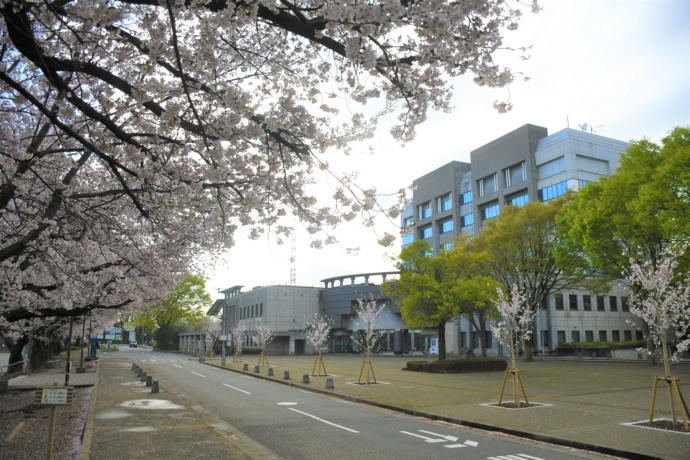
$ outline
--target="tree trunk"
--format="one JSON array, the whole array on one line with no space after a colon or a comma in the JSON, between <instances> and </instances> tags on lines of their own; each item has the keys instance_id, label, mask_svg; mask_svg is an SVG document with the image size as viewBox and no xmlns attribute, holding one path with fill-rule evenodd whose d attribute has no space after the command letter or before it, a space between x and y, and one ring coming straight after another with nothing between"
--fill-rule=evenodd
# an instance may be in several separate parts
<instances>
[{"instance_id":1,"label":"tree trunk","mask_svg":"<svg viewBox=\"0 0 690 460\"><path fill-rule=\"evenodd\" d=\"M438 326L438 352L439 360L446 360L446 350L445 329L446 321L441 321Z\"/></svg>"},{"instance_id":2,"label":"tree trunk","mask_svg":"<svg viewBox=\"0 0 690 460\"><path fill-rule=\"evenodd\" d=\"M22 335L16 342L12 341L8 342L7 338L5 341L10 351L10 355L8 361L8 374L12 374L24 370L24 366L25 365L21 364L24 358L22 353L25 345L27 345L29 338L27 335Z\"/></svg>"},{"instance_id":3,"label":"tree trunk","mask_svg":"<svg viewBox=\"0 0 690 460\"><path fill-rule=\"evenodd\" d=\"M646 346L647 350L646 359L646 364L650 366L655 365L655 360L654 355L655 351L655 347L653 339L649 331L649 327L646 322L643 322L643 333L646 338Z\"/></svg>"},{"instance_id":4,"label":"tree trunk","mask_svg":"<svg viewBox=\"0 0 690 460\"><path fill-rule=\"evenodd\" d=\"M533 357L532 346L531 340L529 341L523 341L524 353L524 361L527 362L533 361Z\"/></svg>"}]
</instances>

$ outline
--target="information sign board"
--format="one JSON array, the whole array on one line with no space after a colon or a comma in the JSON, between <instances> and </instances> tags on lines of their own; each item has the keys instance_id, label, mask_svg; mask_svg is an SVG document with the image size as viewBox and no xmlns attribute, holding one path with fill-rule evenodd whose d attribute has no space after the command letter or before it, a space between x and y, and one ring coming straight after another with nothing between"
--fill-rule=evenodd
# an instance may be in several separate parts
<instances>
[{"instance_id":1,"label":"information sign board","mask_svg":"<svg viewBox=\"0 0 690 460\"><path fill-rule=\"evenodd\" d=\"M74 387L61 387L53 386L51 387L41 387L37 389L34 402L37 404L54 406L61 405L72 405L73 391Z\"/></svg>"}]
</instances>

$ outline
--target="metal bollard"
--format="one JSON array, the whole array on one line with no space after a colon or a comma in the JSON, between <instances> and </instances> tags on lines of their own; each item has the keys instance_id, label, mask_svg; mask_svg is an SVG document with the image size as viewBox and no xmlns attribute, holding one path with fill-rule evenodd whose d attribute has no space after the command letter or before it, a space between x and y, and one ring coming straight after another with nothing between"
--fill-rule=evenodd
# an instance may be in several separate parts
<instances>
[{"instance_id":1,"label":"metal bollard","mask_svg":"<svg viewBox=\"0 0 690 460\"><path fill-rule=\"evenodd\" d=\"M260 373L260 366L256 365L254 367L254 373Z\"/></svg>"},{"instance_id":2,"label":"metal bollard","mask_svg":"<svg viewBox=\"0 0 690 460\"><path fill-rule=\"evenodd\" d=\"M244 363L243 367L243 371L248 371L248 363Z\"/></svg>"},{"instance_id":3,"label":"metal bollard","mask_svg":"<svg viewBox=\"0 0 690 460\"><path fill-rule=\"evenodd\" d=\"M333 380L332 378L327 378L326 381L326 389L334 389L334 385Z\"/></svg>"},{"instance_id":4,"label":"metal bollard","mask_svg":"<svg viewBox=\"0 0 690 460\"><path fill-rule=\"evenodd\" d=\"M303 376L302 383L306 384L310 383L309 378L309 374L303 374Z\"/></svg>"},{"instance_id":5,"label":"metal bollard","mask_svg":"<svg viewBox=\"0 0 690 460\"><path fill-rule=\"evenodd\" d=\"M152 376L147 376L146 379L146 385L147 387L151 387L152 385Z\"/></svg>"},{"instance_id":6,"label":"metal bollard","mask_svg":"<svg viewBox=\"0 0 690 460\"><path fill-rule=\"evenodd\" d=\"M159 385L158 381L152 381L151 392L152 393L159 393Z\"/></svg>"},{"instance_id":7,"label":"metal bollard","mask_svg":"<svg viewBox=\"0 0 690 460\"><path fill-rule=\"evenodd\" d=\"M268 371L267 375L269 376L273 376L274 375L274 371L272 367L269 367L267 373Z\"/></svg>"},{"instance_id":8,"label":"metal bollard","mask_svg":"<svg viewBox=\"0 0 690 460\"><path fill-rule=\"evenodd\" d=\"M290 375L289 370L285 370L283 375L283 379L288 380L290 380Z\"/></svg>"},{"instance_id":9,"label":"metal bollard","mask_svg":"<svg viewBox=\"0 0 690 460\"><path fill-rule=\"evenodd\" d=\"M145 372L143 372L141 376L141 382L145 382L147 377L147 373Z\"/></svg>"}]
</instances>

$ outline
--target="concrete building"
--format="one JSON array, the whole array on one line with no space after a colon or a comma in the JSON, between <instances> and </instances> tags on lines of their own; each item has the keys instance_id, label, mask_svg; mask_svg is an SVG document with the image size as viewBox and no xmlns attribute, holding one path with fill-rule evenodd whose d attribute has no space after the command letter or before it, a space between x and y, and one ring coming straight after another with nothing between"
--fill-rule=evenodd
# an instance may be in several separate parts
<instances>
[{"instance_id":1,"label":"concrete building","mask_svg":"<svg viewBox=\"0 0 690 460\"><path fill-rule=\"evenodd\" d=\"M473 235L480 231L487 221L497 217L505 206L522 206L533 201L544 202L562 195L568 190L577 190L590 182L597 182L600 177L615 172L620 154L628 148L628 143L573 129L565 129L549 136L546 128L527 124L470 152L470 163L453 161L415 180L412 200L401 215L402 247L417 239L427 239L435 256L444 248L448 249L460 231ZM641 332L626 322L629 317L625 287L616 284L608 294L600 295L580 290L552 293L543 307L537 313L534 347L539 353L552 353L562 342L590 341L619 341L641 339ZM458 318L446 331L447 353L457 353L463 346L479 350L479 331L472 330L468 321ZM499 355L504 354L489 331L481 331L488 336L488 354Z\"/></svg>"}]
</instances>

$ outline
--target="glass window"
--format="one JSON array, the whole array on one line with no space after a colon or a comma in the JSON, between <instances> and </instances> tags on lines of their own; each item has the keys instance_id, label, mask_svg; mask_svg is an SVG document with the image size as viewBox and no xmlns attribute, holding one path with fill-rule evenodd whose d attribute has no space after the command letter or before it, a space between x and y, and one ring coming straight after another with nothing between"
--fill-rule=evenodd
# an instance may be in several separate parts
<instances>
[{"instance_id":1,"label":"glass window","mask_svg":"<svg viewBox=\"0 0 690 460\"><path fill-rule=\"evenodd\" d=\"M643 332L640 330L636 330L635 333L635 340L641 341L639 340L644 340Z\"/></svg>"},{"instance_id":2,"label":"glass window","mask_svg":"<svg viewBox=\"0 0 690 460\"><path fill-rule=\"evenodd\" d=\"M452 242L447 242L441 245L441 249L447 251L451 250L454 246Z\"/></svg>"},{"instance_id":3,"label":"glass window","mask_svg":"<svg viewBox=\"0 0 690 460\"><path fill-rule=\"evenodd\" d=\"M492 219L497 217L499 213L499 205L495 204L484 209L483 213L484 215L484 220L487 220Z\"/></svg>"},{"instance_id":4,"label":"glass window","mask_svg":"<svg viewBox=\"0 0 690 460\"><path fill-rule=\"evenodd\" d=\"M587 331L585 331L585 341L588 342L594 342L594 337L592 329Z\"/></svg>"},{"instance_id":5,"label":"glass window","mask_svg":"<svg viewBox=\"0 0 690 460\"><path fill-rule=\"evenodd\" d=\"M569 306L570 310L578 310L578 298L576 294L569 294Z\"/></svg>"},{"instance_id":6,"label":"glass window","mask_svg":"<svg viewBox=\"0 0 690 460\"><path fill-rule=\"evenodd\" d=\"M479 188L480 196L481 197L495 193L497 191L497 187L496 172L479 180L478 183Z\"/></svg>"},{"instance_id":7,"label":"glass window","mask_svg":"<svg viewBox=\"0 0 690 460\"><path fill-rule=\"evenodd\" d=\"M407 227L413 226L414 225L414 221L413 216L411 216L404 218L404 220L403 225Z\"/></svg>"},{"instance_id":8,"label":"glass window","mask_svg":"<svg viewBox=\"0 0 690 460\"><path fill-rule=\"evenodd\" d=\"M566 339L565 331L557 331L557 339L558 345L565 343Z\"/></svg>"},{"instance_id":9,"label":"glass window","mask_svg":"<svg viewBox=\"0 0 690 460\"><path fill-rule=\"evenodd\" d=\"M597 307L597 311L605 311L605 305L604 296L596 296Z\"/></svg>"},{"instance_id":10,"label":"glass window","mask_svg":"<svg viewBox=\"0 0 690 460\"><path fill-rule=\"evenodd\" d=\"M609 296L609 299L610 311L618 311L617 302L617 298L614 296Z\"/></svg>"},{"instance_id":11,"label":"glass window","mask_svg":"<svg viewBox=\"0 0 690 460\"><path fill-rule=\"evenodd\" d=\"M621 298L621 309L623 312L627 312L629 311L629 307L628 298L629 297L623 296Z\"/></svg>"},{"instance_id":12,"label":"glass window","mask_svg":"<svg viewBox=\"0 0 690 460\"><path fill-rule=\"evenodd\" d=\"M606 342L607 340L607 331L603 330L600 330L599 333L599 342Z\"/></svg>"},{"instance_id":13,"label":"glass window","mask_svg":"<svg viewBox=\"0 0 690 460\"><path fill-rule=\"evenodd\" d=\"M627 342L632 340L632 331L628 330L625 330L624 333L624 341L626 341Z\"/></svg>"},{"instance_id":14,"label":"glass window","mask_svg":"<svg viewBox=\"0 0 690 460\"><path fill-rule=\"evenodd\" d=\"M526 181L526 163L523 161L504 170L505 172L506 187L520 183Z\"/></svg>"},{"instance_id":15,"label":"glass window","mask_svg":"<svg viewBox=\"0 0 690 460\"><path fill-rule=\"evenodd\" d=\"M563 295L559 293L554 295L555 301L555 306L556 310L564 310L564 308Z\"/></svg>"},{"instance_id":16,"label":"glass window","mask_svg":"<svg viewBox=\"0 0 690 460\"><path fill-rule=\"evenodd\" d=\"M431 238L433 235L433 230L432 226L427 226L422 229L422 237L425 238Z\"/></svg>"},{"instance_id":17,"label":"glass window","mask_svg":"<svg viewBox=\"0 0 690 460\"><path fill-rule=\"evenodd\" d=\"M592 309L591 300L591 296L589 295L583 295L583 310L587 311L591 311Z\"/></svg>"},{"instance_id":18,"label":"glass window","mask_svg":"<svg viewBox=\"0 0 690 460\"><path fill-rule=\"evenodd\" d=\"M414 240L414 234L408 234L402 236L402 246L405 246L411 244Z\"/></svg>"},{"instance_id":19,"label":"glass window","mask_svg":"<svg viewBox=\"0 0 690 460\"><path fill-rule=\"evenodd\" d=\"M485 337L486 347L487 349L492 348L492 337L493 335L491 331L485 331Z\"/></svg>"},{"instance_id":20,"label":"glass window","mask_svg":"<svg viewBox=\"0 0 690 460\"><path fill-rule=\"evenodd\" d=\"M580 332L578 331L571 331L571 336L572 342L580 342Z\"/></svg>"},{"instance_id":21,"label":"glass window","mask_svg":"<svg viewBox=\"0 0 690 460\"><path fill-rule=\"evenodd\" d=\"M468 192L463 193L462 198L462 204L467 204L472 202L473 200L473 196L472 191L468 191Z\"/></svg>"},{"instance_id":22,"label":"glass window","mask_svg":"<svg viewBox=\"0 0 690 460\"><path fill-rule=\"evenodd\" d=\"M446 194L441 196L442 197L437 198L438 208L438 212L443 212L451 209L452 205L451 197L451 193L450 192Z\"/></svg>"},{"instance_id":23,"label":"glass window","mask_svg":"<svg viewBox=\"0 0 690 460\"><path fill-rule=\"evenodd\" d=\"M528 194L525 194L520 196L514 197L510 199L510 205L511 205L515 207L521 207L525 205L529 202L529 198Z\"/></svg>"},{"instance_id":24,"label":"glass window","mask_svg":"<svg viewBox=\"0 0 690 460\"><path fill-rule=\"evenodd\" d=\"M472 213L462 216L462 227L466 227L474 224L474 217L473 213Z\"/></svg>"},{"instance_id":25,"label":"glass window","mask_svg":"<svg viewBox=\"0 0 690 460\"><path fill-rule=\"evenodd\" d=\"M620 342L620 333L618 330L614 330L613 332L612 330L612 341L615 342Z\"/></svg>"},{"instance_id":26,"label":"glass window","mask_svg":"<svg viewBox=\"0 0 690 460\"><path fill-rule=\"evenodd\" d=\"M419 220L427 219L427 218L431 217L431 203L429 202L423 203L425 204L420 205L418 210L419 212Z\"/></svg>"},{"instance_id":27,"label":"glass window","mask_svg":"<svg viewBox=\"0 0 690 460\"><path fill-rule=\"evenodd\" d=\"M539 190L539 196L540 200L544 202L556 198L565 194L567 190L567 180L554 185L549 186Z\"/></svg>"},{"instance_id":28,"label":"glass window","mask_svg":"<svg viewBox=\"0 0 690 460\"><path fill-rule=\"evenodd\" d=\"M441 234L445 233L452 232L454 228L453 221L452 219L445 221L440 224L441 228Z\"/></svg>"}]
</instances>

